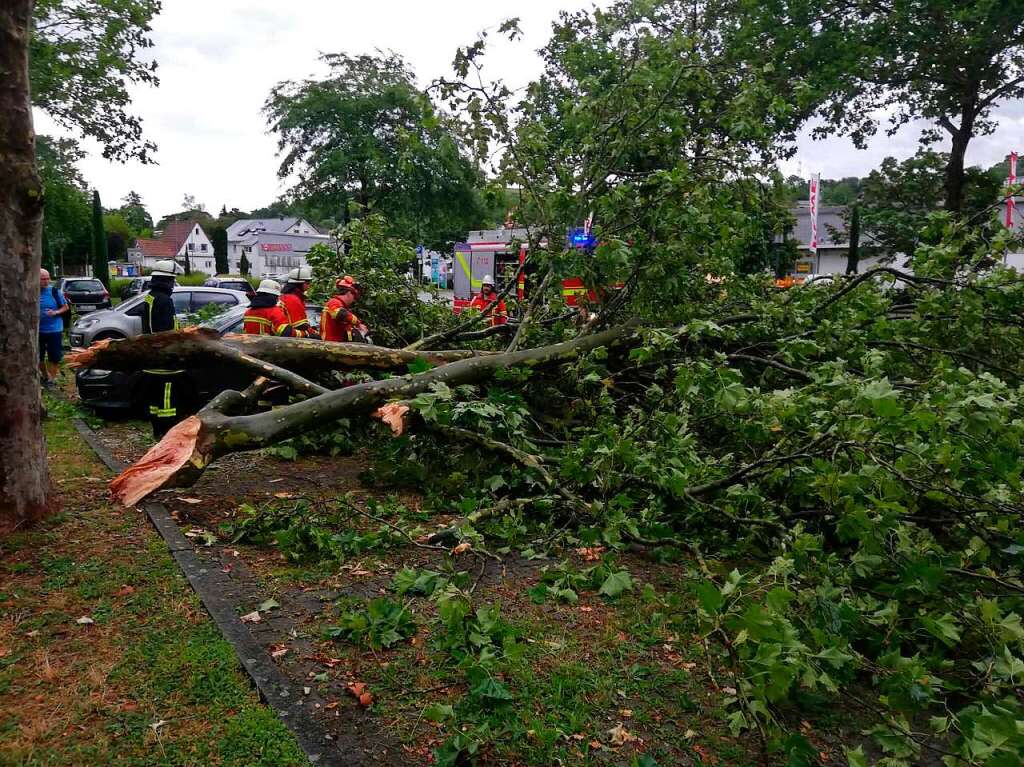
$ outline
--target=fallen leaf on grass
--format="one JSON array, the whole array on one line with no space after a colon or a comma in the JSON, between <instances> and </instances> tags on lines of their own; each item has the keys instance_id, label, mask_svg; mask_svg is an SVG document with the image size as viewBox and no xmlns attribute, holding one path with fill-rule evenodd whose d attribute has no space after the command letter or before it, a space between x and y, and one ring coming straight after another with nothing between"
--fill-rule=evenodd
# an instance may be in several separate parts
<instances>
[{"instance_id":1,"label":"fallen leaf on grass","mask_svg":"<svg viewBox=\"0 0 1024 767\"><path fill-rule=\"evenodd\" d=\"M452 549L452 555L457 555L465 552L471 549L471 543L467 542L464 542L459 544Z\"/></svg>"},{"instance_id":2,"label":"fallen leaf on grass","mask_svg":"<svg viewBox=\"0 0 1024 767\"><path fill-rule=\"evenodd\" d=\"M626 730L621 723L615 727L607 731L611 739L611 743L616 746L620 746L638 739L636 736Z\"/></svg>"},{"instance_id":3,"label":"fallen leaf on grass","mask_svg":"<svg viewBox=\"0 0 1024 767\"><path fill-rule=\"evenodd\" d=\"M633 710L624 708L619 710L620 715L624 718L631 718L633 715Z\"/></svg>"},{"instance_id":4,"label":"fallen leaf on grass","mask_svg":"<svg viewBox=\"0 0 1024 767\"><path fill-rule=\"evenodd\" d=\"M156 733L159 729L167 724L167 720L162 720L162 719L158 721L149 725L150 728Z\"/></svg>"},{"instance_id":5,"label":"fallen leaf on grass","mask_svg":"<svg viewBox=\"0 0 1024 767\"><path fill-rule=\"evenodd\" d=\"M270 598L261 603L257 608L257 611L262 612L266 612L272 609L281 607L280 603L272 598Z\"/></svg>"},{"instance_id":6,"label":"fallen leaf on grass","mask_svg":"<svg viewBox=\"0 0 1024 767\"><path fill-rule=\"evenodd\" d=\"M133 594L135 590L132 586L128 585L124 585L114 593L114 596L118 596L120 597L127 596Z\"/></svg>"},{"instance_id":7,"label":"fallen leaf on grass","mask_svg":"<svg viewBox=\"0 0 1024 767\"><path fill-rule=\"evenodd\" d=\"M183 502L192 505L196 505L202 503L201 499L193 497L176 497L175 500Z\"/></svg>"},{"instance_id":8,"label":"fallen leaf on grass","mask_svg":"<svg viewBox=\"0 0 1024 767\"><path fill-rule=\"evenodd\" d=\"M282 644L271 644L269 648L271 656L275 660L284 656L289 652L289 648Z\"/></svg>"},{"instance_id":9,"label":"fallen leaf on grass","mask_svg":"<svg viewBox=\"0 0 1024 767\"><path fill-rule=\"evenodd\" d=\"M261 622L261 617L258 611L254 611L241 617L241 621L244 623L257 623Z\"/></svg>"},{"instance_id":10,"label":"fallen leaf on grass","mask_svg":"<svg viewBox=\"0 0 1024 767\"><path fill-rule=\"evenodd\" d=\"M94 624L94 620L88 616L82 616L77 619L75 623L82 625L90 625Z\"/></svg>"},{"instance_id":11,"label":"fallen leaf on grass","mask_svg":"<svg viewBox=\"0 0 1024 767\"><path fill-rule=\"evenodd\" d=\"M274 497L280 499L290 499L297 497L293 493L287 492L278 492L273 494Z\"/></svg>"},{"instance_id":12,"label":"fallen leaf on grass","mask_svg":"<svg viewBox=\"0 0 1024 767\"><path fill-rule=\"evenodd\" d=\"M329 703L324 706L325 709L335 709L340 704L336 701Z\"/></svg>"},{"instance_id":13,"label":"fallen leaf on grass","mask_svg":"<svg viewBox=\"0 0 1024 767\"><path fill-rule=\"evenodd\" d=\"M333 668L344 661L341 660L343 659L330 657L322 654L316 654L308 656L303 659L319 663L328 667L329 668Z\"/></svg>"}]
</instances>

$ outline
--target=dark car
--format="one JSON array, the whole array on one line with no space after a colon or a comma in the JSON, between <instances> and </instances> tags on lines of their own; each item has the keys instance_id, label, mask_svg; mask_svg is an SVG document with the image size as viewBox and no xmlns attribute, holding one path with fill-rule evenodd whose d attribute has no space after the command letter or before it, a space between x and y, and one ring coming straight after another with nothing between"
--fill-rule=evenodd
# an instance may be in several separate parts
<instances>
[{"instance_id":1,"label":"dark car","mask_svg":"<svg viewBox=\"0 0 1024 767\"><path fill-rule=\"evenodd\" d=\"M121 411L140 415L144 413L141 371L125 372L98 370L85 370L76 373L76 384L82 404L103 412ZM222 391L229 389L242 390L254 379L252 374L235 366L213 363L211 367L188 368L187 374L200 402L205 403ZM215 330L222 335L228 333L241 333L246 306L236 306L201 325ZM307 315L312 325L319 326L321 306L307 306Z\"/></svg>"},{"instance_id":2,"label":"dark car","mask_svg":"<svg viewBox=\"0 0 1024 767\"><path fill-rule=\"evenodd\" d=\"M149 287L150 277L135 277L122 287L120 297L123 301L135 296L147 291Z\"/></svg>"},{"instance_id":3,"label":"dark car","mask_svg":"<svg viewBox=\"0 0 1024 767\"><path fill-rule=\"evenodd\" d=\"M81 315L101 309L109 309L112 305L109 293L101 281L95 278L79 277L65 277L58 282L57 286L77 314Z\"/></svg>"},{"instance_id":4,"label":"dark car","mask_svg":"<svg viewBox=\"0 0 1024 767\"><path fill-rule=\"evenodd\" d=\"M222 277L213 277L206 280L203 284L206 287L215 287L225 289L236 290L245 293L250 299L254 297L256 292L249 281L243 277L226 276Z\"/></svg>"}]
</instances>

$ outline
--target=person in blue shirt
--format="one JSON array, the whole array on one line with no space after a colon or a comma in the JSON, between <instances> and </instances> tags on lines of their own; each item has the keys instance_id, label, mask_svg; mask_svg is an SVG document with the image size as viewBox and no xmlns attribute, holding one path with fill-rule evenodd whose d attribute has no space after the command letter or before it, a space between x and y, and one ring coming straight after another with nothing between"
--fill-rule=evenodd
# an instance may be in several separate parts
<instances>
[{"instance_id":1,"label":"person in blue shirt","mask_svg":"<svg viewBox=\"0 0 1024 767\"><path fill-rule=\"evenodd\" d=\"M68 312L70 308L58 289L50 284L50 273L45 269L40 269L40 290L39 309L40 313L39 332L39 341L40 371L44 387L51 388L59 370L59 364L63 356L62 346L64 325L62 315Z\"/></svg>"}]
</instances>

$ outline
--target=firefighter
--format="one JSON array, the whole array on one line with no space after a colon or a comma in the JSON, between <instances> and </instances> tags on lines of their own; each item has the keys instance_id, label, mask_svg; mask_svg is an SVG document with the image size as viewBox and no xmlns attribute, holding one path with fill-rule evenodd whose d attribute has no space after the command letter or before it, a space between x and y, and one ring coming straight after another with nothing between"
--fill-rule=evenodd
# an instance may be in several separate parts
<instances>
[{"instance_id":1,"label":"firefighter","mask_svg":"<svg viewBox=\"0 0 1024 767\"><path fill-rule=\"evenodd\" d=\"M336 294L325 305L321 320L321 330L324 340L330 341L347 342L355 341L363 342L368 340L368 328L356 315L351 308L361 296L361 286L349 275L337 280L335 284Z\"/></svg>"},{"instance_id":2,"label":"firefighter","mask_svg":"<svg viewBox=\"0 0 1024 767\"><path fill-rule=\"evenodd\" d=\"M261 281L255 295L251 301L249 309L245 312L243 326L244 333L254 335L271 335L289 337L296 335L287 315L280 303L281 287L276 281L268 279Z\"/></svg>"},{"instance_id":3,"label":"firefighter","mask_svg":"<svg viewBox=\"0 0 1024 767\"><path fill-rule=\"evenodd\" d=\"M183 370L149 369L143 371L144 378L143 383L148 411L154 437L159 440L176 424L185 417L190 415L193 401L192 388ZM157 262L151 276L149 291L141 305L142 332L146 334L163 332L178 329L178 323L172 298L176 275L183 273L183 269L176 261L170 259Z\"/></svg>"},{"instance_id":4,"label":"firefighter","mask_svg":"<svg viewBox=\"0 0 1024 767\"><path fill-rule=\"evenodd\" d=\"M493 278L488 274L481 282L482 292L473 297L469 307L486 313L493 304L494 308L491 316L491 326L504 325L507 321L507 313L505 301L497 295Z\"/></svg>"},{"instance_id":5,"label":"firefighter","mask_svg":"<svg viewBox=\"0 0 1024 767\"><path fill-rule=\"evenodd\" d=\"M312 271L309 266L294 268L289 273L288 280L281 290L281 303L291 325L295 337L320 339L318 333L311 327L306 313L305 296L312 279Z\"/></svg>"}]
</instances>

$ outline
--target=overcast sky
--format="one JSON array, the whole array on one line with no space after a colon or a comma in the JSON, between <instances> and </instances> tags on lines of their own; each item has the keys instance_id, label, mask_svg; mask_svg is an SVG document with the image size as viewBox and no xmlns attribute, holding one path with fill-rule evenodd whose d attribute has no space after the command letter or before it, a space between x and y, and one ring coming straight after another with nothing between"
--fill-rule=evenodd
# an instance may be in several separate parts
<instances>
[{"instance_id":1,"label":"overcast sky","mask_svg":"<svg viewBox=\"0 0 1024 767\"><path fill-rule=\"evenodd\" d=\"M164 0L164 10L153 22L154 55L159 64L160 87L134 89L134 112L143 118L145 135L158 144L157 166L106 162L94 144L85 142L89 157L80 164L87 181L99 190L106 207L115 207L132 188L140 193L154 218L179 210L184 194L192 194L214 215L224 205L245 210L269 204L285 190L277 177L276 141L267 134L261 108L272 86L282 81L324 73L316 57L322 52L364 53L389 48L406 57L424 86L437 76L448 75L455 48L472 41L480 30L494 27L508 15L519 15L526 38L515 45L497 45L488 58L488 72L515 85L523 85L541 71L536 49L543 45L559 10L590 7L592 3L569 0L520 0L513 4L491 0L378 0L371 2L319 0ZM910 127L893 138L879 137L867 151L857 151L846 139L800 140L798 156L783 167L785 173L821 172L825 178L865 174L888 155L905 158L915 151L917 131ZM997 134L972 141L968 162L991 166L1018 144L1024 122L1024 111L1016 104L1002 110ZM36 128L40 134L62 132L37 111Z\"/></svg>"}]
</instances>

